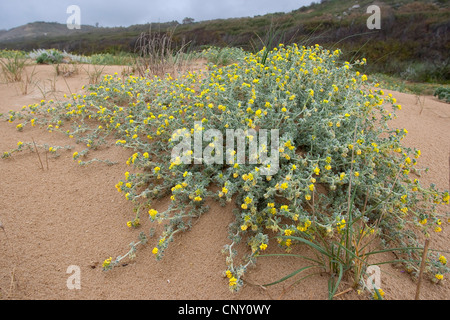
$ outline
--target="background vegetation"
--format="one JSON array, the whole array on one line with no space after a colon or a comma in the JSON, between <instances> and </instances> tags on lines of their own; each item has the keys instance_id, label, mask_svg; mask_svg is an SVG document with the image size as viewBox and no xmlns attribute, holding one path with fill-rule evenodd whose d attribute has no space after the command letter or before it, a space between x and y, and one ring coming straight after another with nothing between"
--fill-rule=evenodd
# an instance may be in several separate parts
<instances>
[{"instance_id":1,"label":"background vegetation","mask_svg":"<svg viewBox=\"0 0 450 320\"><path fill-rule=\"evenodd\" d=\"M423 0L419 1L405 0L400 1L388 0L375 3L380 6L382 15L381 30L369 30L366 24L369 14L366 13L368 5L375 4L370 0L362 0L358 2L351 0L322 0L320 4L316 3L302 7L289 13L275 13L261 16L193 22L185 19L182 24L176 21L116 28L97 28L89 26L68 33L65 25L39 22L27 25L28 34L20 33L18 28L0 33L0 49L12 49L29 51L41 48L52 48L81 55L134 53L137 39L150 29L164 33L173 29L173 46L183 46L189 42L189 50L198 51L210 46L223 47L238 47L251 52L258 52L263 46L261 38L271 30L277 30L274 39L274 43L313 45L317 44L332 49L336 47L342 49L344 54L343 59L353 61L366 57L369 63L367 72L399 76L403 79L411 81L449 83L450 77L450 59L448 55L450 48L449 33L450 25L448 1L439 1Z\"/></svg>"}]
</instances>

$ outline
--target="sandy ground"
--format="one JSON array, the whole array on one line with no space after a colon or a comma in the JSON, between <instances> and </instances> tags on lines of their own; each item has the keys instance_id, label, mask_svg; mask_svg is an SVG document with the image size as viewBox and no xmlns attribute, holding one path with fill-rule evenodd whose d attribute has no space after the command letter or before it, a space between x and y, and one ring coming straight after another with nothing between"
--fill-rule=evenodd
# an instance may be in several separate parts
<instances>
[{"instance_id":1,"label":"sandy ground","mask_svg":"<svg viewBox=\"0 0 450 320\"><path fill-rule=\"evenodd\" d=\"M101 266L104 259L126 254L129 243L136 241L139 231L129 229L125 223L133 218L133 207L114 187L129 168L125 163L131 153L116 146L97 152L95 157L111 159L120 163L111 167L98 163L85 167L78 166L72 159L72 153L78 149L75 143L62 135L28 127L22 132L16 131L15 124L1 121L0 126L0 152L14 149L18 141L55 145L73 145L75 150L64 152L58 159L48 158L48 169L41 170L36 154L28 152L15 155L10 159L0 160L0 220L3 226L0 230L0 299L33 300L37 299L80 300L110 299L195 300L259 300L282 299L292 300L327 299L327 276L317 274L292 287L290 282L263 289L259 285L277 280L304 265L298 258L260 258L256 267L249 271L245 287L237 294L231 294L221 273L226 269L225 256L220 252L227 242L227 226L233 221L232 206L222 207L210 202L211 211L200 219L192 230L179 236L169 249L162 261L156 262L151 253L152 245L139 249L137 259L109 272L103 272ZM422 178L422 182L435 183L440 190L449 189L450 105L426 96L422 105L414 95L392 92L403 108L393 126L406 129L410 132L404 144L420 148L423 152L419 164L430 168L429 173ZM55 76L55 68L51 66L38 66L34 71L33 81L25 95L21 84L0 84L0 113L15 110L44 99L60 98L63 93L79 92L89 80L85 67L69 77ZM393 300L414 300L416 285L401 269L383 264L381 279L386 298ZM450 299L449 279L436 286L427 280L422 284L421 299L444 300ZM442 234L433 235L431 248L449 251L450 227L446 222ZM67 285L71 273L67 273L69 266L79 266L81 290L70 290ZM353 291L340 295L337 299L368 299L367 295L359 295ZM123 72L123 67L106 67L102 73ZM349 288L349 283L344 281L337 292L342 292ZM152 226L146 221L143 226L145 232ZM32 67L27 67L28 74L32 74ZM393 259L388 255L378 259ZM168 204L161 200L161 208Z\"/></svg>"}]
</instances>

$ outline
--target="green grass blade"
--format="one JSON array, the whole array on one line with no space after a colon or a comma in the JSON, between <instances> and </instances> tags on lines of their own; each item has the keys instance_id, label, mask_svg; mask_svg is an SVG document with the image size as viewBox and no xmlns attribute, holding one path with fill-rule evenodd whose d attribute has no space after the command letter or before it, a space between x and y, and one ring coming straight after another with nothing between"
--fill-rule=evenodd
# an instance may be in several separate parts
<instances>
[{"instance_id":1,"label":"green grass blade","mask_svg":"<svg viewBox=\"0 0 450 320\"><path fill-rule=\"evenodd\" d=\"M344 271L343 270L343 264L337 261L333 261L333 262L338 264L339 266L339 271L338 278L336 282L333 281L334 277L330 277L329 282L329 300L333 300L333 299L342 280Z\"/></svg>"},{"instance_id":2,"label":"green grass blade","mask_svg":"<svg viewBox=\"0 0 450 320\"><path fill-rule=\"evenodd\" d=\"M277 281L268 284L262 285L265 287L267 287L272 286L285 281L302 272L313 268L322 268L321 266L317 266L313 265L314 266L309 266L299 269L288 275L284 277Z\"/></svg>"},{"instance_id":3,"label":"green grass blade","mask_svg":"<svg viewBox=\"0 0 450 320\"><path fill-rule=\"evenodd\" d=\"M324 255L330 258L334 258L332 255L323 248L316 244L310 241L300 237L292 236L285 236L281 238L295 240L303 243L307 245Z\"/></svg>"},{"instance_id":4,"label":"green grass blade","mask_svg":"<svg viewBox=\"0 0 450 320\"><path fill-rule=\"evenodd\" d=\"M300 258L317 263L318 265L322 265L323 264L321 261L310 258L302 255L292 254L266 254L262 255L258 255L258 259L260 257L291 257Z\"/></svg>"}]
</instances>

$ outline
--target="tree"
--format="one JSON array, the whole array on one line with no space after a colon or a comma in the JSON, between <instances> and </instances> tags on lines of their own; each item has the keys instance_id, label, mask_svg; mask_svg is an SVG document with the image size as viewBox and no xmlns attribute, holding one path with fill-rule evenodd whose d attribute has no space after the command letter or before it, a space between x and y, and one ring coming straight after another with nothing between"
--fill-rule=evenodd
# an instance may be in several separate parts
<instances>
[{"instance_id":1,"label":"tree","mask_svg":"<svg viewBox=\"0 0 450 320\"><path fill-rule=\"evenodd\" d=\"M194 23L195 19L188 17L187 17L183 19L182 23L185 24L190 24Z\"/></svg>"}]
</instances>

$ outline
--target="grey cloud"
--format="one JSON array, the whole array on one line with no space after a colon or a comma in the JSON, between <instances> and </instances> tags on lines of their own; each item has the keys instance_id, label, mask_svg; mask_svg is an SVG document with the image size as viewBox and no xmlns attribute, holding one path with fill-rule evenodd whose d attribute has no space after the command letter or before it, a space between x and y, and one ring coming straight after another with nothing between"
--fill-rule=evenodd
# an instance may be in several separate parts
<instances>
[{"instance_id":1,"label":"grey cloud","mask_svg":"<svg viewBox=\"0 0 450 320\"><path fill-rule=\"evenodd\" d=\"M68 17L66 10L69 5L78 5L81 10L81 23L93 25L97 22L102 26L126 26L151 22L164 22L176 20L181 22L184 17L191 17L198 21L215 19L261 15L273 12L288 12L310 4L312 0L224 0L220 1L200 0L186 0L182 1L176 0L129 0L125 1L113 0L108 1L80 0L48 0L44 1L28 0L20 0L16 1L0 1L0 29L8 29L31 22L40 21L65 23Z\"/></svg>"}]
</instances>

